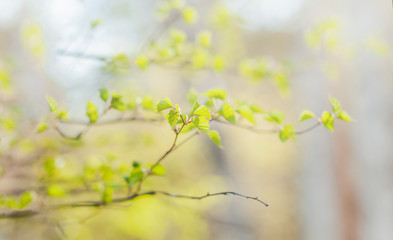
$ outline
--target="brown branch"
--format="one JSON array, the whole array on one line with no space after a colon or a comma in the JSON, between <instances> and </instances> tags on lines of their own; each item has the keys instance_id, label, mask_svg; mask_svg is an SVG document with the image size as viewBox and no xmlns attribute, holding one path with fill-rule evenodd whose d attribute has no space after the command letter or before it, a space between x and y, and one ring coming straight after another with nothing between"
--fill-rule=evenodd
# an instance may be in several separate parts
<instances>
[{"instance_id":1,"label":"brown branch","mask_svg":"<svg viewBox=\"0 0 393 240\"><path fill-rule=\"evenodd\" d=\"M193 196L174 194L163 191L148 191L143 193L136 193L132 195L126 197L118 198L114 198L111 203L107 203L103 201L84 201L58 205L50 206L41 210L35 210L31 209L25 210L14 210L6 212L0 213L0 218L15 218L28 217L36 215L42 213L46 211L62 209L67 208L90 207L100 207L109 205L113 203L120 203L129 201L134 199L138 197L149 195L160 195L168 196L174 198L179 198L195 200L201 200L210 197L222 195L224 196L229 195L237 196L242 198L254 200L262 204L266 207L270 205L256 197L253 197L234 192L229 191L225 192L212 193L208 193L202 196Z\"/></svg>"}]
</instances>

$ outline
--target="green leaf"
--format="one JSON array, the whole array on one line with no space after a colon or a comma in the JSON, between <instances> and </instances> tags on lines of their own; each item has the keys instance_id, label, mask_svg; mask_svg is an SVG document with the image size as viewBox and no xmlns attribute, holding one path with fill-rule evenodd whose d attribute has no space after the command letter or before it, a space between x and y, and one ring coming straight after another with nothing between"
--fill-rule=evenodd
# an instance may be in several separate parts
<instances>
[{"instance_id":1,"label":"green leaf","mask_svg":"<svg viewBox=\"0 0 393 240\"><path fill-rule=\"evenodd\" d=\"M215 89L211 89L204 93L202 94L205 96L210 97L208 98L213 98L220 99L225 101L226 100L226 96L227 94L225 90L221 89L217 89L219 88Z\"/></svg>"},{"instance_id":2,"label":"green leaf","mask_svg":"<svg viewBox=\"0 0 393 240\"><path fill-rule=\"evenodd\" d=\"M254 118L254 113L249 106L245 105L242 105L237 111L240 115L249 121L254 124L256 124L256 122Z\"/></svg>"},{"instance_id":3,"label":"green leaf","mask_svg":"<svg viewBox=\"0 0 393 240\"><path fill-rule=\"evenodd\" d=\"M337 117L337 118L348 122L352 122L354 120L351 117L346 111L342 110L338 112Z\"/></svg>"},{"instance_id":4,"label":"green leaf","mask_svg":"<svg viewBox=\"0 0 393 240\"><path fill-rule=\"evenodd\" d=\"M144 174L142 170L141 171L140 167L136 167L138 168L134 168L131 172L130 175L126 180L129 186L131 186L138 182L143 178Z\"/></svg>"},{"instance_id":5,"label":"green leaf","mask_svg":"<svg viewBox=\"0 0 393 240\"><path fill-rule=\"evenodd\" d=\"M202 116L208 119L211 119L211 114L209 110L206 106L202 105L198 107L193 113L195 115Z\"/></svg>"},{"instance_id":6,"label":"green leaf","mask_svg":"<svg viewBox=\"0 0 393 240\"><path fill-rule=\"evenodd\" d=\"M108 100L109 96L109 92L106 88L102 88L99 90L100 94L100 98L105 102Z\"/></svg>"},{"instance_id":7,"label":"green leaf","mask_svg":"<svg viewBox=\"0 0 393 240\"><path fill-rule=\"evenodd\" d=\"M48 96L46 96L46 99L49 106L50 112L52 112L52 113L56 111L58 107L57 102L52 98Z\"/></svg>"},{"instance_id":8,"label":"green leaf","mask_svg":"<svg viewBox=\"0 0 393 240\"><path fill-rule=\"evenodd\" d=\"M171 110L170 111L168 115L165 116L167 116L167 120L171 127L174 128L175 128L176 125L179 119L179 115L177 111L173 109Z\"/></svg>"},{"instance_id":9,"label":"green leaf","mask_svg":"<svg viewBox=\"0 0 393 240\"><path fill-rule=\"evenodd\" d=\"M185 22L191 24L195 23L198 17L197 13L194 8L190 7L188 7L184 9L182 13L183 18Z\"/></svg>"},{"instance_id":10,"label":"green leaf","mask_svg":"<svg viewBox=\"0 0 393 240\"><path fill-rule=\"evenodd\" d=\"M169 98L165 98L164 100L160 101L157 105L157 110L158 112L171 108L173 108L173 105Z\"/></svg>"},{"instance_id":11,"label":"green leaf","mask_svg":"<svg viewBox=\"0 0 393 240\"><path fill-rule=\"evenodd\" d=\"M231 105L227 103L224 103L221 108L219 112L219 114L223 116L226 120L234 124L236 124L235 111Z\"/></svg>"},{"instance_id":12,"label":"green leaf","mask_svg":"<svg viewBox=\"0 0 393 240\"><path fill-rule=\"evenodd\" d=\"M22 194L19 201L19 208L23 208L27 206L29 204L30 204L33 199L32 193L30 192L26 192Z\"/></svg>"},{"instance_id":13,"label":"green leaf","mask_svg":"<svg viewBox=\"0 0 393 240\"><path fill-rule=\"evenodd\" d=\"M308 119L313 118L315 118L314 112L313 114L311 111L307 110L303 110L300 116L299 121L300 122L301 122Z\"/></svg>"},{"instance_id":14,"label":"green leaf","mask_svg":"<svg viewBox=\"0 0 393 240\"><path fill-rule=\"evenodd\" d=\"M123 96L119 94L113 93L112 92L111 106L112 108L117 110L122 111L126 110L127 107L122 100Z\"/></svg>"},{"instance_id":15,"label":"green leaf","mask_svg":"<svg viewBox=\"0 0 393 240\"><path fill-rule=\"evenodd\" d=\"M255 113L261 113L261 114L265 113L265 111L261 109L258 105L254 104L253 104L251 105L250 106L251 110Z\"/></svg>"},{"instance_id":16,"label":"green leaf","mask_svg":"<svg viewBox=\"0 0 393 240\"><path fill-rule=\"evenodd\" d=\"M95 123L98 119L98 115L97 108L94 104L89 101L87 104L87 107L86 114L88 117L90 121L90 123Z\"/></svg>"},{"instance_id":17,"label":"green leaf","mask_svg":"<svg viewBox=\"0 0 393 240\"><path fill-rule=\"evenodd\" d=\"M68 115L66 111L64 110L60 110L57 112L56 119L66 120L68 119Z\"/></svg>"},{"instance_id":18,"label":"green leaf","mask_svg":"<svg viewBox=\"0 0 393 240\"><path fill-rule=\"evenodd\" d=\"M113 192L112 188L108 186L105 186L105 188L102 194L102 201L106 204L110 203L112 202Z\"/></svg>"},{"instance_id":19,"label":"green leaf","mask_svg":"<svg viewBox=\"0 0 393 240\"><path fill-rule=\"evenodd\" d=\"M221 138L218 132L216 131L210 131L208 134L209 138L213 140L219 148L220 146L221 148Z\"/></svg>"},{"instance_id":20,"label":"green leaf","mask_svg":"<svg viewBox=\"0 0 393 240\"><path fill-rule=\"evenodd\" d=\"M59 197L64 196L66 193L65 189L59 185L55 184L53 184L49 186L47 190L47 194L48 196Z\"/></svg>"},{"instance_id":21,"label":"green leaf","mask_svg":"<svg viewBox=\"0 0 393 240\"><path fill-rule=\"evenodd\" d=\"M187 36L183 31L176 29L171 29L170 34L170 36L172 40L175 44L181 44L185 42L187 38Z\"/></svg>"},{"instance_id":22,"label":"green leaf","mask_svg":"<svg viewBox=\"0 0 393 240\"><path fill-rule=\"evenodd\" d=\"M183 134L188 132L196 128L195 127L193 124L188 124L186 125L185 125L180 133Z\"/></svg>"},{"instance_id":23,"label":"green leaf","mask_svg":"<svg viewBox=\"0 0 393 240\"><path fill-rule=\"evenodd\" d=\"M197 100L199 96L199 95L195 90L191 88L189 92L188 93L187 98L190 104L194 104Z\"/></svg>"},{"instance_id":24,"label":"green leaf","mask_svg":"<svg viewBox=\"0 0 393 240\"><path fill-rule=\"evenodd\" d=\"M293 125L289 124L287 125L285 125L282 130L279 131L279 136L281 141L284 142L289 138L295 139L295 127L294 129Z\"/></svg>"},{"instance_id":25,"label":"green leaf","mask_svg":"<svg viewBox=\"0 0 393 240\"><path fill-rule=\"evenodd\" d=\"M332 115L330 113L326 111L325 110L322 114L321 120L325 127L327 129L331 131L334 131L334 119Z\"/></svg>"},{"instance_id":26,"label":"green leaf","mask_svg":"<svg viewBox=\"0 0 393 240\"><path fill-rule=\"evenodd\" d=\"M162 176L166 174L166 169L160 164L157 165L152 168L152 173L153 175Z\"/></svg>"},{"instance_id":27,"label":"green leaf","mask_svg":"<svg viewBox=\"0 0 393 240\"><path fill-rule=\"evenodd\" d=\"M209 120L208 120L204 117L197 117L193 119L192 122L196 128L197 128L202 132L207 134L208 132L209 134L209 129L210 125L209 124Z\"/></svg>"},{"instance_id":28,"label":"green leaf","mask_svg":"<svg viewBox=\"0 0 393 240\"><path fill-rule=\"evenodd\" d=\"M196 37L196 40L199 45L203 47L209 47L211 44L212 35L210 31L203 31L199 33L198 33Z\"/></svg>"},{"instance_id":29,"label":"green leaf","mask_svg":"<svg viewBox=\"0 0 393 240\"><path fill-rule=\"evenodd\" d=\"M275 123L281 124L283 122L284 118L284 114L280 111L276 110L271 110L273 111L269 111L268 116L265 117L265 120L272 122L277 122Z\"/></svg>"},{"instance_id":30,"label":"green leaf","mask_svg":"<svg viewBox=\"0 0 393 240\"><path fill-rule=\"evenodd\" d=\"M154 102L152 98L148 96L144 96L142 100L142 107L147 110L155 110Z\"/></svg>"},{"instance_id":31,"label":"green leaf","mask_svg":"<svg viewBox=\"0 0 393 240\"><path fill-rule=\"evenodd\" d=\"M43 132L48 129L48 125L45 123L40 123L37 127L37 128L36 132L39 133Z\"/></svg>"},{"instance_id":32,"label":"green leaf","mask_svg":"<svg viewBox=\"0 0 393 240\"><path fill-rule=\"evenodd\" d=\"M137 56L135 61L138 67L143 70L147 69L147 68L149 64L149 59L144 55L139 55Z\"/></svg>"},{"instance_id":33,"label":"green leaf","mask_svg":"<svg viewBox=\"0 0 393 240\"><path fill-rule=\"evenodd\" d=\"M213 58L213 62L212 65L214 70L218 72L220 72L224 69L225 65L225 61L224 57L220 56L216 56Z\"/></svg>"},{"instance_id":34,"label":"green leaf","mask_svg":"<svg viewBox=\"0 0 393 240\"><path fill-rule=\"evenodd\" d=\"M341 108L340 103L337 99L331 96L329 96L329 98L331 105L332 108L334 113L338 112Z\"/></svg>"}]
</instances>

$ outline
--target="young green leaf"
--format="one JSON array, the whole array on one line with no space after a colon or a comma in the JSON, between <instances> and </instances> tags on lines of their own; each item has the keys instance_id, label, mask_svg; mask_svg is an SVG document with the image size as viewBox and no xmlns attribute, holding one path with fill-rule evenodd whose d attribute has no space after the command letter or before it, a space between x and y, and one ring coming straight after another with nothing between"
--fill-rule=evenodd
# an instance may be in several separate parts
<instances>
[{"instance_id":1,"label":"young green leaf","mask_svg":"<svg viewBox=\"0 0 393 240\"><path fill-rule=\"evenodd\" d=\"M46 96L46 99L49 106L50 112L52 112L52 113L56 111L58 107L57 102L52 98L48 96Z\"/></svg>"},{"instance_id":2,"label":"young green leaf","mask_svg":"<svg viewBox=\"0 0 393 240\"><path fill-rule=\"evenodd\" d=\"M245 105L242 105L237 111L240 115L249 121L254 124L256 124L256 122L254 118L254 113L249 106Z\"/></svg>"},{"instance_id":3,"label":"young green leaf","mask_svg":"<svg viewBox=\"0 0 393 240\"><path fill-rule=\"evenodd\" d=\"M198 17L197 13L194 8L190 7L188 7L184 9L182 13L183 18L186 23L191 24L195 23Z\"/></svg>"},{"instance_id":4,"label":"young green leaf","mask_svg":"<svg viewBox=\"0 0 393 240\"><path fill-rule=\"evenodd\" d=\"M337 99L331 96L329 96L329 98L331 105L332 108L334 113L338 112L341 108L340 103Z\"/></svg>"},{"instance_id":5,"label":"young green leaf","mask_svg":"<svg viewBox=\"0 0 393 240\"><path fill-rule=\"evenodd\" d=\"M209 134L209 129L210 125L209 124L209 120L208 120L204 117L197 117L192 120L193 125L197 128L202 132L207 134L208 132Z\"/></svg>"},{"instance_id":6,"label":"young green leaf","mask_svg":"<svg viewBox=\"0 0 393 240\"><path fill-rule=\"evenodd\" d=\"M90 121L90 123L95 123L98 119L98 115L97 108L94 104L89 101L87 104L87 107L86 114L88 117Z\"/></svg>"},{"instance_id":7,"label":"young green leaf","mask_svg":"<svg viewBox=\"0 0 393 240\"><path fill-rule=\"evenodd\" d=\"M37 127L37 128L36 132L39 133L43 132L48 129L48 125L45 123L44 122L40 123Z\"/></svg>"},{"instance_id":8,"label":"young green leaf","mask_svg":"<svg viewBox=\"0 0 393 240\"><path fill-rule=\"evenodd\" d=\"M59 110L56 115L56 119L66 120L68 119L68 115L66 111L64 110Z\"/></svg>"},{"instance_id":9,"label":"young green leaf","mask_svg":"<svg viewBox=\"0 0 393 240\"><path fill-rule=\"evenodd\" d=\"M213 140L219 148L220 146L221 148L221 138L218 132L216 131L210 131L208 134L209 138Z\"/></svg>"},{"instance_id":10,"label":"young green leaf","mask_svg":"<svg viewBox=\"0 0 393 240\"><path fill-rule=\"evenodd\" d=\"M126 110L127 107L122 100L123 96L119 94L113 93L112 92L111 106L112 108L117 110L122 111Z\"/></svg>"},{"instance_id":11,"label":"young green leaf","mask_svg":"<svg viewBox=\"0 0 393 240\"><path fill-rule=\"evenodd\" d=\"M106 88L102 88L99 90L100 94L100 98L105 102L108 100L109 96L109 92Z\"/></svg>"},{"instance_id":12,"label":"young green leaf","mask_svg":"<svg viewBox=\"0 0 393 240\"><path fill-rule=\"evenodd\" d=\"M275 123L281 124L283 122L284 118L284 114L280 111L276 110L271 110L273 111L269 111L268 116L265 117L265 120L272 122L277 122Z\"/></svg>"},{"instance_id":13,"label":"young green leaf","mask_svg":"<svg viewBox=\"0 0 393 240\"><path fill-rule=\"evenodd\" d=\"M299 122L301 122L308 119L313 118L315 118L314 112L313 114L311 111L307 110L303 110L303 111L300 115Z\"/></svg>"},{"instance_id":14,"label":"young green leaf","mask_svg":"<svg viewBox=\"0 0 393 240\"><path fill-rule=\"evenodd\" d=\"M129 186L132 186L138 182L143 178L144 174L140 167L137 167L132 170L129 177L125 178L125 179Z\"/></svg>"},{"instance_id":15,"label":"young green leaf","mask_svg":"<svg viewBox=\"0 0 393 240\"><path fill-rule=\"evenodd\" d=\"M171 108L173 108L173 105L169 98L165 98L164 100L160 101L157 105L157 110L158 112Z\"/></svg>"},{"instance_id":16,"label":"young green leaf","mask_svg":"<svg viewBox=\"0 0 393 240\"><path fill-rule=\"evenodd\" d=\"M165 116L167 116L167 120L171 127L174 128L175 128L176 125L179 119L179 115L177 111L173 109L171 109L168 115Z\"/></svg>"},{"instance_id":17,"label":"young green leaf","mask_svg":"<svg viewBox=\"0 0 393 240\"><path fill-rule=\"evenodd\" d=\"M220 72L224 69L225 65L225 61L224 57L220 56L215 56L213 59L213 61L212 66L215 71Z\"/></svg>"},{"instance_id":18,"label":"young green leaf","mask_svg":"<svg viewBox=\"0 0 393 240\"><path fill-rule=\"evenodd\" d=\"M265 112L265 111L261 109L258 105L254 104L253 104L251 105L250 106L251 110L255 113L257 113L264 114Z\"/></svg>"},{"instance_id":19,"label":"young green leaf","mask_svg":"<svg viewBox=\"0 0 393 240\"><path fill-rule=\"evenodd\" d=\"M108 186L105 186L105 188L102 194L102 201L106 204L110 203L112 202L113 192L112 188Z\"/></svg>"},{"instance_id":20,"label":"young green leaf","mask_svg":"<svg viewBox=\"0 0 393 240\"><path fill-rule=\"evenodd\" d=\"M348 122L352 122L353 120L347 112L343 110L342 110L338 112L337 117L337 118Z\"/></svg>"},{"instance_id":21,"label":"young green leaf","mask_svg":"<svg viewBox=\"0 0 393 240\"><path fill-rule=\"evenodd\" d=\"M24 192L21 196L19 202L19 208L23 208L27 206L29 204L30 204L33 199L33 196L31 192Z\"/></svg>"},{"instance_id":22,"label":"young green leaf","mask_svg":"<svg viewBox=\"0 0 393 240\"><path fill-rule=\"evenodd\" d=\"M149 59L144 55L138 55L135 60L136 64L139 68L143 70L147 69L147 68L149 64Z\"/></svg>"},{"instance_id":23,"label":"young green leaf","mask_svg":"<svg viewBox=\"0 0 393 240\"><path fill-rule=\"evenodd\" d=\"M236 124L235 111L231 105L227 103L224 103L221 108L219 112L219 114L223 116L226 120L234 124Z\"/></svg>"},{"instance_id":24,"label":"young green leaf","mask_svg":"<svg viewBox=\"0 0 393 240\"><path fill-rule=\"evenodd\" d=\"M212 35L210 31L203 31L199 33L198 33L196 37L196 40L200 46L205 47L209 47L211 44Z\"/></svg>"},{"instance_id":25,"label":"young green leaf","mask_svg":"<svg viewBox=\"0 0 393 240\"><path fill-rule=\"evenodd\" d=\"M287 125L285 125L282 130L279 131L279 136L281 141L284 142L289 138L295 139L295 127L294 129L293 125L289 124Z\"/></svg>"},{"instance_id":26,"label":"young green leaf","mask_svg":"<svg viewBox=\"0 0 393 240\"><path fill-rule=\"evenodd\" d=\"M195 115L202 116L208 119L211 119L211 114L209 110L206 106L202 105L198 107L193 113Z\"/></svg>"},{"instance_id":27,"label":"young green leaf","mask_svg":"<svg viewBox=\"0 0 393 240\"><path fill-rule=\"evenodd\" d=\"M204 93L202 94L205 96L210 97L208 98L213 98L220 99L224 101L226 100L226 96L227 94L225 90L216 88L217 89L211 89Z\"/></svg>"},{"instance_id":28,"label":"young green leaf","mask_svg":"<svg viewBox=\"0 0 393 240\"><path fill-rule=\"evenodd\" d=\"M332 115L330 113L326 111L325 110L322 114L321 120L325 127L327 129L331 131L334 131L334 119Z\"/></svg>"},{"instance_id":29,"label":"young green leaf","mask_svg":"<svg viewBox=\"0 0 393 240\"><path fill-rule=\"evenodd\" d=\"M148 96L144 96L142 100L142 107L147 110L155 110L154 102L152 98Z\"/></svg>"},{"instance_id":30,"label":"young green leaf","mask_svg":"<svg viewBox=\"0 0 393 240\"><path fill-rule=\"evenodd\" d=\"M66 190L61 186L56 184L54 184L50 185L47 189L47 194L48 196L59 197L64 196L66 194Z\"/></svg>"},{"instance_id":31,"label":"young green leaf","mask_svg":"<svg viewBox=\"0 0 393 240\"><path fill-rule=\"evenodd\" d=\"M160 164L157 165L152 168L152 173L153 175L162 176L166 174L166 169Z\"/></svg>"}]
</instances>

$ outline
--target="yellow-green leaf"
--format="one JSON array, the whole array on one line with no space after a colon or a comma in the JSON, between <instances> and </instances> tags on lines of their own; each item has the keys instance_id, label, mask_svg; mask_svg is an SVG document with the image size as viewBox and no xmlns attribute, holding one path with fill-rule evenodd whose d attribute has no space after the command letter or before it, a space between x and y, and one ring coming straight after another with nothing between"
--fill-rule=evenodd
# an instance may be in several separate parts
<instances>
[{"instance_id":1,"label":"yellow-green leaf","mask_svg":"<svg viewBox=\"0 0 393 240\"><path fill-rule=\"evenodd\" d=\"M209 134L209 129L210 125L209 124L209 120L208 120L204 117L197 117L193 119L192 122L196 128L197 128L202 132L207 134L208 132Z\"/></svg>"},{"instance_id":2,"label":"yellow-green leaf","mask_svg":"<svg viewBox=\"0 0 393 240\"><path fill-rule=\"evenodd\" d=\"M57 109L58 108L57 103L54 99L48 96L46 96L46 99L49 106L50 112L55 112Z\"/></svg>"},{"instance_id":3,"label":"yellow-green leaf","mask_svg":"<svg viewBox=\"0 0 393 240\"><path fill-rule=\"evenodd\" d=\"M225 90L224 89L220 89L216 88L217 89L211 89L204 93L202 94L205 96L210 97L208 98L213 98L220 99L225 101L226 99L227 94Z\"/></svg>"},{"instance_id":4,"label":"yellow-green leaf","mask_svg":"<svg viewBox=\"0 0 393 240\"><path fill-rule=\"evenodd\" d=\"M219 148L220 146L221 148L221 138L218 132L216 131L210 131L208 134L209 138L213 140Z\"/></svg>"},{"instance_id":5,"label":"yellow-green leaf","mask_svg":"<svg viewBox=\"0 0 393 240\"><path fill-rule=\"evenodd\" d=\"M337 118L348 122L352 122L354 120L351 117L346 111L342 110L338 112L337 117Z\"/></svg>"},{"instance_id":6,"label":"yellow-green leaf","mask_svg":"<svg viewBox=\"0 0 393 240\"><path fill-rule=\"evenodd\" d=\"M331 131L334 131L334 119L332 115L330 113L326 111L325 110L322 114L321 120L325 127L327 129Z\"/></svg>"},{"instance_id":7,"label":"yellow-green leaf","mask_svg":"<svg viewBox=\"0 0 393 240\"><path fill-rule=\"evenodd\" d=\"M332 108L334 113L338 112L341 108L340 103L337 99L331 96L329 96L329 98L331 105Z\"/></svg>"},{"instance_id":8,"label":"yellow-green leaf","mask_svg":"<svg viewBox=\"0 0 393 240\"><path fill-rule=\"evenodd\" d=\"M245 105L242 105L237 111L240 115L249 121L254 124L256 124L255 118L254 117L254 113L249 106Z\"/></svg>"},{"instance_id":9,"label":"yellow-green leaf","mask_svg":"<svg viewBox=\"0 0 393 240\"><path fill-rule=\"evenodd\" d=\"M307 110L303 110L303 111L300 115L299 122L301 122L308 119L313 118L315 118L314 112L313 114L311 111Z\"/></svg>"},{"instance_id":10,"label":"yellow-green leaf","mask_svg":"<svg viewBox=\"0 0 393 240\"><path fill-rule=\"evenodd\" d=\"M223 116L226 120L234 124L236 124L235 111L231 105L227 103L224 103L221 108L219 112L219 114Z\"/></svg>"},{"instance_id":11,"label":"yellow-green leaf","mask_svg":"<svg viewBox=\"0 0 393 240\"><path fill-rule=\"evenodd\" d=\"M271 110L273 111L269 111L268 116L265 117L265 120L272 122L277 122L275 123L281 124L283 122L284 118L284 114L280 111L276 110Z\"/></svg>"},{"instance_id":12,"label":"yellow-green leaf","mask_svg":"<svg viewBox=\"0 0 393 240\"><path fill-rule=\"evenodd\" d=\"M202 116L208 119L211 119L211 114L209 110L206 106L202 105L198 107L193 113L195 115Z\"/></svg>"},{"instance_id":13,"label":"yellow-green leaf","mask_svg":"<svg viewBox=\"0 0 393 240\"><path fill-rule=\"evenodd\" d=\"M98 113L97 108L93 103L89 102L87 104L86 116L87 115L90 121L90 123L95 123L98 119Z\"/></svg>"},{"instance_id":14,"label":"yellow-green leaf","mask_svg":"<svg viewBox=\"0 0 393 240\"><path fill-rule=\"evenodd\" d=\"M160 101L157 105L157 110L158 112L171 108L173 108L173 105L169 98L165 98L164 100Z\"/></svg>"}]
</instances>

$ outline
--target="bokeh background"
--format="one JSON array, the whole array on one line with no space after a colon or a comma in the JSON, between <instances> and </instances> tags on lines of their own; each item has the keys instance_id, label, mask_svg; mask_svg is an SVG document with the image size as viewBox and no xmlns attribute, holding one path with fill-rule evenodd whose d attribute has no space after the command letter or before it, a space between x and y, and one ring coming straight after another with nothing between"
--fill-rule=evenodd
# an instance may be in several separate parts
<instances>
[{"instance_id":1,"label":"bokeh background","mask_svg":"<svg viewBox=\"0 0 393 240\"><path fill-rule=\"evenodd\" d=\"M199 136L170 156L165 163L168 176L152 178L145 188L164 189L172 193L200 195L210 192L231 190L258 197L270 203L268 208L250 200L227 196L196 201L158 197L142 198L126 204L98 209L66 209L34 219L0 220L0 239L267 239L272 240L287 239L326 240L339 239L386 240L393 239L393 58L393 15L392 2L387 0L331 0L256 0L188 1L199 13L198 23L190 26L181 21L174 21L171 26L181 29L191 38L198 32L207 28L212 31L214 52L224 55L229 66L235 66L239 59L261 57L288 66L288 82L291 89L283 93L269 81L251 81L238 76L236 68L220 74L211 71L187 72L180 67L153 65L146 71L134 69L117 74L102 70L104 63L88 56L113 56L122 53L132 59L151 36L161 31L163 22L157 17L157 7L161 1L99 0L0 0L0 67L12 70L11 78L17 102L27 121L37 121L48 112L45 100L45 94L55 97L62 106L66 106L72 119L84 119L86 101L98 99L97 90L103 87L120 90L126 89L134 94L149 94L158 100L168 96L182 106L187 106L186 96L190 86L200 92L217 87L226 89L231 99L242 99L259 104L266 109L284 109L288 122L295 122L300 112L305 108L317 113L329 108L328 94L335 96L356 121L350 124L338 122L334 134L321 127L282 144L276 135L262 135L224 125L212 125L221 133L223 149L218 148L206 136ZM166 150L173 135L166 124L125 123L94 128L88 133L80 146L67 147L54 157L64 168L64 176L76 176L82 163L104 161L109 158L121 162L150 162ZM13 189L31 185L31 181L5 171L0 178L0 194L11 194ZM36 138L25 139L25 148L35 144ZM8 96L2 92L2 108L7 107ZM31 168L21 169L24 175L37 174ZM84 199L95 194L85 194L76 198ZM49 137L57 137L57 132L48 132ZM299 128L308 127L307 123L300 123ZM66 131L79 131L73 126ZM37 161L42 161L41 156L36 156ZM66 201L56 199L52 202Z\"/></svg>"}]
</instances>

